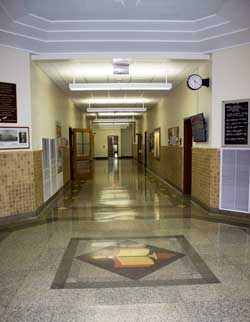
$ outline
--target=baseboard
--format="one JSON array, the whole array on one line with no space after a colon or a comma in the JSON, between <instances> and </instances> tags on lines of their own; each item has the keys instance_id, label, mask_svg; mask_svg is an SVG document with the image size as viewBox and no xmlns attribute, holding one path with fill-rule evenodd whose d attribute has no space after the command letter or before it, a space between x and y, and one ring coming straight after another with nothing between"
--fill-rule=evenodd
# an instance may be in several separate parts
<instances>
[{"instance_id":1,"label":"baseboard","mask_svg":"<svg viewBox=\"0 0 250 322\"><path fill-rule=\"evenodd\" d=\"M109 158L107 157L94 157L95 160L107 160Z\"/></svg>"},{"instance_id":2,"label":"baseboard","mask_svg":"<svg viewBox=\"0 0 250 322\"><path fill-rule=\"evenodd\" d=\"M133 159L133 156L119 156L118 159ZM106 157L96 157L93 159L98 160L106 160L110 158Z\"/></svg>"},{"instance_id":3,"label":"baseboard","mask_svg":"<svg viewBox=\"0 0 250 322\"><path fill-rule=\"evenodd\" d=\"M36 217L40 216L46 209L52 206L63 194L69 187L70 185L70 181L63 186L52 196L37 209L33 211L25 213L17 214L10 215L3 217L0 218L0 224L6 224L27 220Z\"/></svg>"},{"instance_id":4,"label":"baseboard","mask_svg":"<svg viewBox=\"0 0 250 322\"><path fill-rule=\"evenodd\" d=\"M160 180L167 185L177 193L183 197L191 198L188 195L188 197L183 194L180 188L174 185L170 182L156 173L152 170L148 168L145 168L146 170L147 171L156 177Z\"/></svg>"},{"instance_id":5,"label":"baseboard","mask_svg":"<svg viewBox=\"0 0 250 322\"><path fill-rule=\"evenodd\" d=\"M205 211L209 213L220 214L225 216L225 215L229 216L233 218L242 219L246 219L246 218L250 219L250 214L243 213L239 212L228 211L210 207L198 199L191 195L191 196L184 195L182 191L177 187L170 182L160 176L150 169L146 168L147 171L153 175L166 184L180 195L185 198L189 199L192 203L201 208L201 210Z\"/></svg>"}]
</instances>

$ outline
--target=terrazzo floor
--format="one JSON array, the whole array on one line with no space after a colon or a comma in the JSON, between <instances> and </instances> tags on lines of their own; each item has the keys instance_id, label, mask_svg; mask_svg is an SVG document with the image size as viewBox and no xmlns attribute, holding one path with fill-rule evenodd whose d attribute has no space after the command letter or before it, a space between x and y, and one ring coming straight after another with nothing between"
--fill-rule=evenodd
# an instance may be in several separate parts
<instances>
[{"instance_id":1,"label":"terrazzo floor","mask_svg":"<svg viewBox=\"0 0 250 322\"><path fill-rule=\"evenodd\" d=\"M73 183L37 218L0 226L0 322L53 322L116 322L165 322L250 322L250 220L224 215L210 214L194 204L131 160L95 161L93 180Z\"/></svg>"}]
</instances>

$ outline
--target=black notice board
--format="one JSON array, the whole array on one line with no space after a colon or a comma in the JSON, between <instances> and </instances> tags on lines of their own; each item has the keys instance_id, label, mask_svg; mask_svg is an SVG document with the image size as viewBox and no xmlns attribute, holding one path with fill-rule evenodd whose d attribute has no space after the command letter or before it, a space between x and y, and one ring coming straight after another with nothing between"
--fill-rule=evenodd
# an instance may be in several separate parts
<instances>
[{"instance_id":1,"label":"black notice board","mask_svg":"<svg viewBox=\"0 0 250 322\"><path fill-rule=\"evenodd\" d=\"M0 123L17 123L17 109L16 90L16 84L0 82Z\"/></svg>"},{"instance_id":2,"label":"black notice board","mask_svg":"<svg viewBox=\"0 0 250 322\"><path fill-rule=\"evenodd\" d=\"M248 130L249 108L249 102L247 101L245 102L239 102L225 103L225 121L224 140L224 144L233 145L248 145Z\"/></svg>"}]
</instances>

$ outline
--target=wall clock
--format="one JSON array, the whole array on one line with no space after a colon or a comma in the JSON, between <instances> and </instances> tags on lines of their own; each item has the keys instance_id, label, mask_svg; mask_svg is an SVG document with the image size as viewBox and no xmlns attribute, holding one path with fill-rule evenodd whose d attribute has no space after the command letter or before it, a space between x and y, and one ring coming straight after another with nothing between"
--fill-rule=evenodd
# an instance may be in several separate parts
<instances>
[{"instance_id":1,"label":"wall clock","mask_svg":"<svg viewBox=\"0 0 250 322\"><path fill-rule=\"evenodd\" d=\"M205 79L201 79L203 78L199 75L197 74L193 74L189 76L187 82L188 87L192 90L198 90L203 86L209 87L209 78Z\"/></svg>"}]
</instances>

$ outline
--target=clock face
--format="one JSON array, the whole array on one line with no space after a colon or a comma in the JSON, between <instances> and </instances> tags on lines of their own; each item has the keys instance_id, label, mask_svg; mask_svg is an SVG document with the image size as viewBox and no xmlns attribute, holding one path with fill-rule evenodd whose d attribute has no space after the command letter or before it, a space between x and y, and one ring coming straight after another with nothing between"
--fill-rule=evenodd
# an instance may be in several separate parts
<instances>
[{"instance_id":1,"label":"clock face","mask_svg":"<svg viewBox=\"0 0 250 322\"><path fill-rule=\"evenodd\" d=\"M190 75L187 82L188 83L188 87L193 90L197 90L201 88L202 86L202 80L201 76L197 74L192 74L194 75Z\"/></svg>"}]
</instances>

